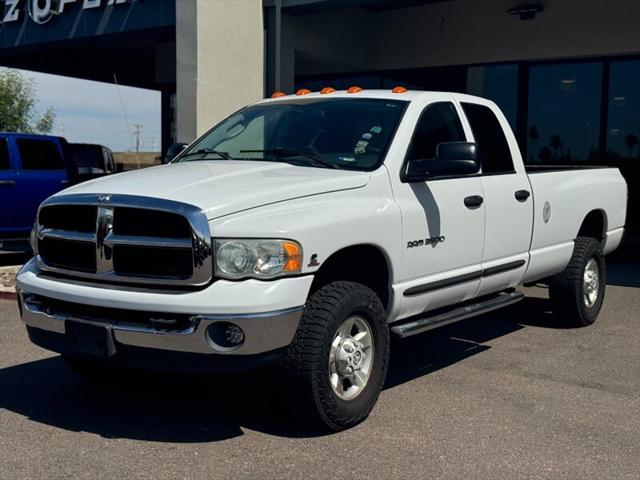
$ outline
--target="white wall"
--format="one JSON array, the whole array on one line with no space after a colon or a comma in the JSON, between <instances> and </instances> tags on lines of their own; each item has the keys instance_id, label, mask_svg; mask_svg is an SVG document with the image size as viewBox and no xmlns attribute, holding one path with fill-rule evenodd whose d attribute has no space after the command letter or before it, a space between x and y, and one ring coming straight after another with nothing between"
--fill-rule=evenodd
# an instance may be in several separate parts
<instances>
[{"instance_id":1,"label":"white wall","mask_svg":"<svg viewBox=\"0 0 640 480\"><path fill-rule=\"evenodd\" d=\"M191 141L238 108L263 98L264 66L264 37L261 0L176 0L177 117L178 141Z\"/></svg>"}]
</instances>

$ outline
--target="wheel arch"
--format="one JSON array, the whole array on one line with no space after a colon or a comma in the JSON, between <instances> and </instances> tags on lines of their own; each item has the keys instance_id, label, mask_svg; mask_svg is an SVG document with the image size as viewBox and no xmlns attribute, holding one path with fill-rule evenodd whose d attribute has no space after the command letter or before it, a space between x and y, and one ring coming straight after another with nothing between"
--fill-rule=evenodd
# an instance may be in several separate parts
<instances>
[{"instance_id":1,"label":"wheel arch","mask_svg":"<svg viewBox=\"0 0 640 480\"><path fill-rule=\"evenodd\" d=\"M607 216L605 211L600 209L594 209L587 214L583 220L576 236L577 237L588 237L595 238L601 245L604 249L604 244L606 239L607 225Z\"/></svg>"},{"instance_id":2,"label":"wheel arch","mask_svg":"<svg viewBox=\"0 0 640 480\"><path fill-rule=\"evenodd\" d=\"M369 287L376 293L387 311L391 301L392 290L391 285L393 274L391 262L387 253L380 246L372 244L356 244L337 250L326 259L316 273L309 294L310 296L323 286L331 282L340 280L357 282Z\"/></svg>"}]
</instances>

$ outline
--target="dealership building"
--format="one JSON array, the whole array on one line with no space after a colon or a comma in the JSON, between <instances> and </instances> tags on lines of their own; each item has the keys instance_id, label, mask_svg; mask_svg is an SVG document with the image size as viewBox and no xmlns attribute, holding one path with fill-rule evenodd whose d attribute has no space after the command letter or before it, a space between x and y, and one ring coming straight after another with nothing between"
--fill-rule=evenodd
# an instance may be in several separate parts
<instances>
[{"instance_id":1,"label":"dealership building","mask_svg":"<svg viewBox=\"0 0 640 480\"><path fill-rule=\"evenodd\" d=\"M502 109L514 129L527 163L604 164L619 166L629 181L633 198L638 198L640 169L640 0L141 0L0 0L0 65L153 89L162 91L163 149L175 141L190 141L235 109L279 90L290 93L304 87L316 91L327 85L341 90L350 86L390 89L398 84L411 89L446 90L475 94L493 99ZM631 211L632 223L638 226L637 212Z\"/></svg>"}]
</instances>

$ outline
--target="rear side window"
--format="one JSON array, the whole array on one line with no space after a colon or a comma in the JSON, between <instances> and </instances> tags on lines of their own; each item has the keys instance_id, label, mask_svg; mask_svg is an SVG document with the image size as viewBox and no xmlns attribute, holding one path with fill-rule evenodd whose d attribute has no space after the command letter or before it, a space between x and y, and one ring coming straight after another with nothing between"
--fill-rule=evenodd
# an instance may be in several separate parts
<instances>
[{"instance_id":1,"label":"rear side window","mask_svg":"<svg viewBox=\"0 0 640 480\"><path fill-rule=\"evenodd\" d=\"M33 139L27 139L23 138L17 140L18 147L20 154L23 170L61 170L65 168L64 162L61 154L55 142L47 140Z\"/></svg>"},{"instance_id":2,"label":"rear side window","mask_svg":"<svg viewBox=\"0 0 640 480\"><path fill-rule=\"evenodd\" d=\"M463 103L462 107L469 121L478 149L478 153L482 168L483 174L509 173L514 173L513 159L503 130L497 118L491 109L485 106L476 104Z\"/></svg>"},{"instance_id":3,"label":"rear side window","mask_svg":"<svg viewBox=\"0 0 640 480\"><path fill-rule=\"evenodd\" d=\"M407 158L409 160L419 160L434 159L436 155L436 148L439 143L465 141L465 137L459 117L453 104L448 102L438 102L430 105L423 111L413 136Z\"/></svg>"},{"instance_id":4,"label":"rear side window","mask_svg":"<svg viewBox=\"0 0 640 480\"><path fill-rule=\"evenodd\" d=\"M8 147L7 140L4 138L0 138L0 170L8 170L10 167L10 163Z\"/></svg>"}]
</instances>

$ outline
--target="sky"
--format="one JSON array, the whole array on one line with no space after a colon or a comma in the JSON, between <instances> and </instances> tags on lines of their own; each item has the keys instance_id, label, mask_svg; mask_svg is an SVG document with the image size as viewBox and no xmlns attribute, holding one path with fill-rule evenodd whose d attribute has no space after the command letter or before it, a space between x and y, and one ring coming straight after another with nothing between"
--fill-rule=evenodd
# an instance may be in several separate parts
<instances>
[{"instance_id":1,"label":"sky","mask_svg":"<svg viewBox=\"0 0 640 480\"><path fill-rule=\"evenodd\" d=\"M116 152L135 150L134 124L141 124L141 151L159 151L161 138L161 93L156 91L104 83L27 71L20 71L24 76L33 78L36 83L38 102L35 110L40 114L50 107L56 111L56 120L52 134L62 136L72 143L96 143L104 145ZM122 107L119 98L119 94L122 99Z\"/></svg>"}]
</instances>

